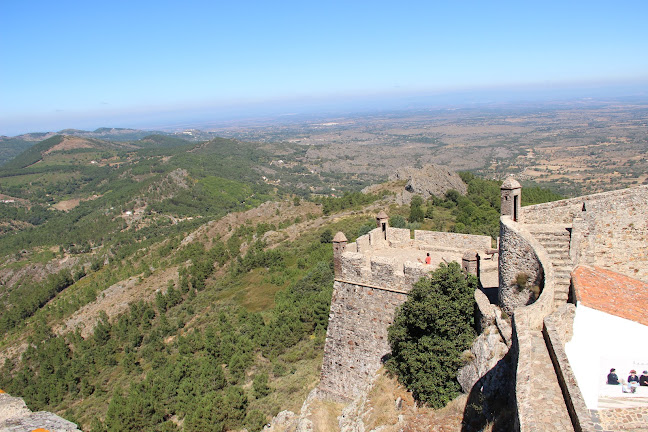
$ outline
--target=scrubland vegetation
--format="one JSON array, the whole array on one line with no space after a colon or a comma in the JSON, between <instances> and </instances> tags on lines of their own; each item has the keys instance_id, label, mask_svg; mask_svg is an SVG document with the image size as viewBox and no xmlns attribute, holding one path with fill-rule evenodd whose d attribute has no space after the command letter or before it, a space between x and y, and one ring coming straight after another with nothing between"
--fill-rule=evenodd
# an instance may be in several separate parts
<instances>
[{"instance_id":1,"label":"scrubland vegetation","mask_svg":"<svg viewBox=\"0 0 648 432\"><path fill-rule=\"evenodd\" d=\"M412 206L393 205L388 194L363 194L357 191L364 180L350 180L348 188L320 189L326 182L345 182L340 173L313 173L300 167L301 150L292 154L281 144L281 164L271 147L221 139L193 144L180 140L151 137L144 143L102 145L94 141L86 148L49 151L63 140L53 136L0 170L0 192L14 201L0 205L0 355L0 389L24 398L33 410L52 410L92 431L140 430L199 431L238 429L258 430L281 409L298 410L307 393L317 382L332 290L332 235L342 230L350 241L374 228L376 208L386 208L396 226L456 231L497 236L499 211L499 182L461 174L469 189L465 197L451 190L443 198L415 199ZM88 312L87 306L108 304L109 289L130 283L141 296L122 309ZM555 199L557 195L538 189L525 189L525 202ZM82 321L83 327L65 327L76 317ZM57 211L52 204L75 203ZM276 207L260 205L269 202L282 203Z\"/></svg>"}]
</instances>

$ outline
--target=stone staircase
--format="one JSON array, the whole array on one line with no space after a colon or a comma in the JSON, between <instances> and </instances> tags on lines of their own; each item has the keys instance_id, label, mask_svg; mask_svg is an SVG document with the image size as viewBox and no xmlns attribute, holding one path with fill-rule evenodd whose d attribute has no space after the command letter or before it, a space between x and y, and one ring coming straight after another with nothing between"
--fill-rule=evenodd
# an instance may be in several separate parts
<instances>
[{"instance_id":1,"label":"stone staircase","mask_svg":"<svg viewBox=\"0 0 648 432\"><path fill-rule=\"evenodd\" d=\"M569 255L571 234L571 225L557 224L535 224L525 226L545 249L550 257L553 266L556 279L554 303L556 307L566 303L568 299L571 279L570 275L573 268L571 259Z\"/></svg>"}]
</instances>

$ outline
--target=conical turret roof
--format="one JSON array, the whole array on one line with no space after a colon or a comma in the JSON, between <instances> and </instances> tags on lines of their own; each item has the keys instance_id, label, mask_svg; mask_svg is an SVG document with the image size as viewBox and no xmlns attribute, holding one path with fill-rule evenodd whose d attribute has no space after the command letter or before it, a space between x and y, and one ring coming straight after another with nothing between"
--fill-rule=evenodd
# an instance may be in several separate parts
<instances>
[{"instance_id":1,"label":"conical turret roof","mask_svg":"<svg viewBox=\"0 0 648 432\"><path fill-rule=\"evenodd\" d=\"M345 242L347 242L347 239L343 232L342 233L341 231L336 233L332 241L336 243Z\"/></svg>"},{"instance_id":2,"label":"conical turret roof","mask_svg":"<svg viewBox=\"0 0 648 432\"><path fill-rule=\"evenodd\" d=\"M511 177L507 177L502 184L501 189L505 189L509 190L521 188L521 184L513 178Z\"/></svg>"}]
</instances>

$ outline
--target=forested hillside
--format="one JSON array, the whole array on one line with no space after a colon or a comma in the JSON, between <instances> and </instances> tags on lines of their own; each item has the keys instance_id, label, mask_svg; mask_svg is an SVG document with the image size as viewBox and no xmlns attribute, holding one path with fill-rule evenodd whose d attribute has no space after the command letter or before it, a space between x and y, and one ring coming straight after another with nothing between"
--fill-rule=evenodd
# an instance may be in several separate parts
<instances>
[{"instance_id":1,"label":"forested hillside","mask_svg":"<svg viewBox=\"0 0 648 432\"><path fill-rule=\"evenodd\" d=\"M377 209L387 209L395 225L496 235L499 210L499 183L461 174L469 189L466 197L452 191L431 201L413 200L411 207L394 205L388 192L367 195L354 191L368 182L359 178L346 182L337 173L311 172L300 163L304 149L286 144L264 145L221 139L195 143L155 135L122 144L57 136L37 144L0 172L0 330L0 389L24 398L33 410L52 410L92 431L153 430L164 431L259 430L272 416L285 409L297 410L310 389L317 384L332 287L332 236L339 229L352 241L372 228ZM538 190L538 200L556 198Z\"/></svg>"}]
</instances>

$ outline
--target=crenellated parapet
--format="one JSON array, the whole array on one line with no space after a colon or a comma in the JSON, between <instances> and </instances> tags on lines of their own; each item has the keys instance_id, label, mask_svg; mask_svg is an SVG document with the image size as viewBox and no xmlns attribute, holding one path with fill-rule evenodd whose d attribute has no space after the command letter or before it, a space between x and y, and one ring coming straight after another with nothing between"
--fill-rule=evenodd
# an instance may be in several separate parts
<instances>
[{"instance_id":1,"label":"crenellated parapet","mask_svg":"<svg viewBox=\"0 0 648 432\"><path fill-rule=\"evenodd\" d=\"M415 282L425 275L440 262L456 261L460 263L465 250L477 254L489 250L491 246L491 237L485 236L453 233L433 232L418 230L414 231L414 238L410 238L410 230L388 227L385 234L379 227L360 237L353 243L346 244L345 250L340 256L340 271L336 273L336 279L347 282L378 287L394 291L407 292ZM428 253L432 254L433 265L425 263L425 258Z\"/></svg>"}]
</instances>

